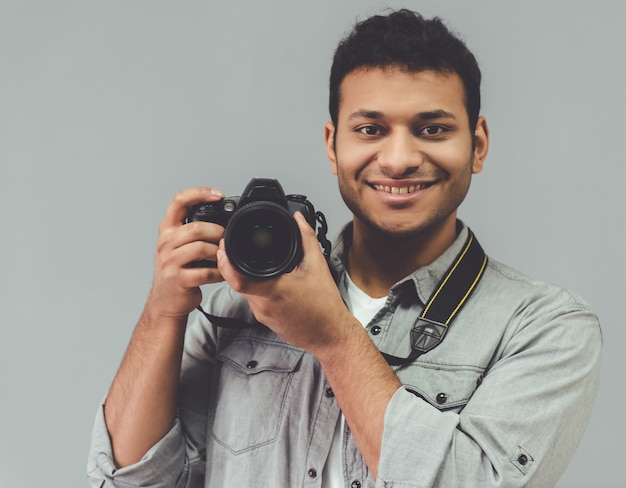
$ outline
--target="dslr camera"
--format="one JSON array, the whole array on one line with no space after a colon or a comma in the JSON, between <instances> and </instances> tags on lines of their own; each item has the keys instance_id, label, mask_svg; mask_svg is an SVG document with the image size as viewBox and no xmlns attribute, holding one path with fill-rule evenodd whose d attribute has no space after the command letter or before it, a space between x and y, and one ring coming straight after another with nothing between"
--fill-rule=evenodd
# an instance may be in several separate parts
<instances>
[{"instance_id":1,"label":"dslr camera","mask_svg":"<svg viewBox=\"0 0 626 488\"><path fill-rule=\"evenodd\" d=\"M189 208L185 223L197 221L212 222L225 227L225 250L233 266L243 274L256 279L267 279L290 271L301 261L303 254L300 231L292 214L299 210L314 230L316 226L316 213L313 206L304 195L285 195L282 187L276 179L253 178L245 188L241 196L226 197L216 202L204 202ZM198 261L190 264L195 267L215 266L213 262Z\"/></svg>"}]
</instances>

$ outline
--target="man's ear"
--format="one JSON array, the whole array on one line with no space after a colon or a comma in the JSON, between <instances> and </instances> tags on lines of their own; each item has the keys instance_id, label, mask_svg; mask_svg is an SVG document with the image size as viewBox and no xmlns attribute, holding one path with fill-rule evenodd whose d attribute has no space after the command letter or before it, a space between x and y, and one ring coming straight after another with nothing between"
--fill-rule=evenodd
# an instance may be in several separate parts
<instances>
[{"instance_id":1,"label":"man's ear","mask_svg":"<svg viewBox=\"0 0 626 488\"><path fill-rule=\"evenodd\" d=\"M324 135L327 155L329 160L331 163L331 170L333 174L337 175L337 167L335 147L335 127L333 123L329 121L325 123L324 130Z\"/></svg>"},{"instance_id":2,"label":"man's ear","mask_svg":"<svg viewBox=\"0 0 626 488\"><path fill-rule=\"evenodd\" d=\"M472 173L476 174L481 172L483 168L484 162L487 156L489 144L489 131L487 122L484 116L479 116L474 133L474 150L472 166Z\"/></svg>"}]
</instances>

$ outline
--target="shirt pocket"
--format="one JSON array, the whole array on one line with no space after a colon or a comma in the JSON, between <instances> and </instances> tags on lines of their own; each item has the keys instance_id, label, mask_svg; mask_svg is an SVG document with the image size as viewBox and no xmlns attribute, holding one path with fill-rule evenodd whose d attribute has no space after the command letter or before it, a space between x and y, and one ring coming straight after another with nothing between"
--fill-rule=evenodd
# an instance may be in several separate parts
<instances>
[{"instance_id":1,"label":"shirt pocket","mask_svg":"<svg viewBox=\"0 0 626 488\"><path fill-rule=\"evenodd\" d=\"M216 410L212 429L215 440L236 455L275 442L279 435L293 378L305 352L283 344L262 341L247 337L235 340L218 354L218 358L223 364L221 370L215 398Z\"/></svg>"},{"instance_id":2,"label":"shirt pocket","mask_svg":"<svg viewBox=\"0 0 626 488\"><path fill-rule=\"evenodd\" d=\"M420 397L441 411L453 411L458 413L462 410L482 381L485 369L473 366L466 366L419 363L408 366L397 373L405 388L412 393Z\"/></svg>"}]
</instances>

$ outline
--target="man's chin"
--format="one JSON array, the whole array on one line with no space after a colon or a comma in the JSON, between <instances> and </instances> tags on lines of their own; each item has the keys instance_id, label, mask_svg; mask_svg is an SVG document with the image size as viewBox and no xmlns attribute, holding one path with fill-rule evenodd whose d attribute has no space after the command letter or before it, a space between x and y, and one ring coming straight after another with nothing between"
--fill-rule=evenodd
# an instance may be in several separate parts
<instances>
[{"instance_id":1,"label":"man's chin","mask_svg":"<svg viewBox=\"0 0 626 488\"><path fill-rule=\"evenodd\" d=\"M369 218L364 218L357 219L362 222L370 235L392 241L402 241L418 239L428 239L445 232L449 225L456 228L456 215L452 214L441 218L435 218L421 222L414 221L410 222L378 222Z\"/></svg>"},{"instance_id":2,"label":"man's chin","mask_svg":"<svg viewBox=\"0 0 626 488\"><path fill-rule=\"evenodd\" d=\"M404 240L418 238L431 234L438 226L433 223L427 223L419 225L414 224L395 224L391 223L379 224L372 222L368 222L367 225L369 231L383 238L391 240Z\"/></svg>"}]
</instances>

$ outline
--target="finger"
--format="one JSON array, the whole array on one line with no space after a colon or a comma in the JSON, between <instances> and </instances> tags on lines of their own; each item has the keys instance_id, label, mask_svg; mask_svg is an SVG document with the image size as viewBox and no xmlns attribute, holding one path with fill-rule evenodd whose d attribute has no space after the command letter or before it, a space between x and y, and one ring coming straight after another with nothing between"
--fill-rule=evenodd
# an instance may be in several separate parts
<instances>
[{"instance_id":1,"label":"finger","mask_svg":"<svg viewBox=\"0 0 626 488\"><path fill-rule=\"evenodd\" d=\"M185 288L190 289L204 285L224 281L224 279L219 271L215 268L209 268L203 267L201 268L186 268L181 271L180 276L180 284Z\"/></svg>"},{"instance_id":2,"label":"finger","mask_svg":"<svg viewBox=\"0 0 626 488\"><path fill-rule=\"evenodd\" d=\"M199 241L214 244L215 248L224 235L224 229L221 225L213 223L199 221L193 222L175 229L175 231L170 235L169 244L173 249L176 249L190 243Z\"/></svg>"},{"instance_id":3,"label":"finger","mask_svg":"<svg viewBox=\"0 0 626 488\"><path fill-rule=\"evenodd\" d=\"M314 230L300 211L294 212L294 218L296 221L300 230L302 238L302 243L304 255L310 255L314 252L321 253L318 240Z\"/></svg>"},{"instance_id":4,"label":"finger","mask_svg":"<svg viewBox=\"0 0 626 488\"><path fill-rule=\"evenodd\" d=\"M220 226L215 224L202 222L194 222L189 224L178 227L171 227L160 230L156 248L156 254L165 258L172 257L173 252L176 257L176 251L194 242L210 244L216 248L219 241L222 238L224 229Z\"/></svg>"},{"instance_id":5,"label":"finger","mask_svg":"<svg viewBox=\"0 0 626 488\"><path fill-rule=\"evenodd\" d=\"M224 197L222 191L207 187L199 187L180 191L174 198L166 211L162 224L163 227L180 226L184 220L188 212L188 208L199 203L217 201Z\"/></svg>"},{"instance_id":6,"label":"finger","mask_svg":"<svg viewBox=\"0 0 626 488\"><path fill-rule=\"evenodd\" d=\"M263 285L264 281L256 281L240 273L232 264L225 249L224 239L222 239L219 244L216 255L217 259L217 269L233 290L242 294L257 294L259 290Z\"/></svg>"},{"instance_id":7,"label":"finger","mask_svg":"<svg viewBox=\"0 0 626 488\"><path fill-rule=\"evenodd\" d=\"M158 253L155 257L155 272L161 274L163 273L169 276L173 276L179 273L182 268L191 267L199 267L197 266L190 266L190 263L195 263L202 260L209 261L216 261L215 252L216 254L216 245L198 241L186 245L174 250Z\"/></svg>"},{"instance_id":8,"label":"finger","mask_svg":"<svg viewBox=\"0 0 626 488\"><path fill-rule=\"evenodd\" d=\"M216 253L217 268L221 274L231 287L236 290L240 279L239 273L234 269L231 263L225 250L224 239L221 239L218 246Z\"/></svg>"},{"instance_id":9,"label":"finger","mask_svg":"<svg viewBox=\"0 0 626 488\"><path fill-rule=\"evenodd\" d=\"M216 262L217 245L196 241L180 248L175 251L158 255L155 260L155 280L174 283L183 288L188 289L208 283L223 281L221 274L215 265L210 266L210 262ZM203 259L204 263L200 264ZM193 263L197 263L194 267Z\"/></svg>"},{"instance_id":10,"label":"finger","mask_svg":"<svg viewBox=\"0 0 626 488\"><path fill-rule=\"evenodd\" d=\"M208 243L201 241L195 241L178 248L175 253L177 265L180 267L205 267L216 268L217 256L216 258L217 249L217 245L213 243Z\"/></svg>"}]
</instances>

